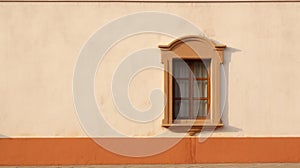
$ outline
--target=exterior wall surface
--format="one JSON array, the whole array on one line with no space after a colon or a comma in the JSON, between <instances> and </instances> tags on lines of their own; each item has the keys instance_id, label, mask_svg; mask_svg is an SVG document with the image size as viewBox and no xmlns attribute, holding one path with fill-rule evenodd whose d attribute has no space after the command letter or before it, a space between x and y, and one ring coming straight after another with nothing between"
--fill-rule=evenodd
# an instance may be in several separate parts
<instances>
[{"instance_id":1,"label":"exterior wall surface","mask_svg":"<svg viewBox=\"0 0 300 168\"><path fill-rule=\"evenodd\" d=\"M98 164L108 163L112 164L123 163L174 163L171 158L164 160L167 155L154 156L150 158L136 160L107 153L108 161L96 159L106 151L93 153L94 148L74 105L73 83L74 71L81 50L91 36L99 29L112 21L124 16L140 12L153 11L173 14L191 22L209 37L227 45L224 54L223 70L226 81L223 89L226 93L222 118L225 127L216 129L207 143L212 142L216 144L204 144L205 151L210 151L212 146L222 147L223 152L213 159L216 149L208 154L208 158L201 159L199 152L203 149L193 138L184 138L176 147L174 155L181 159L175 163L249 162L299 162L299 147L300 125L300 88L300 68L299 46L300 30L300 2L205 2L199 1L187 2L148 1L138 2L72 2L0 2L0 138L0 147L6 151L0 154L0 165L27 164ZM157 118L145 123L134 122L123 117L114 105L111 88L111 83L117 68L127 56L144 48L157 48L158 44L169 44L174 38L152 32L133 35L115 43L108 51L98 67L95 77L95 96L97 104L106 122L124 137L149 137L162 138L161 134L168 132L167 137L184 137L185 133L172 132L161 126L163 109ZM144 111L151 107L150 95L154 87L163 90L163 72L159 69L147 69L136 73L128 87L129 98L136 109ZM60 148L70 142L75 146L86 148L85 152L97 157L89 163L89 154L82 160L78 161L79 156L65 152L73 147ZM72 157L66 162L55 157L56 153L55 149ZM45 159L37 163L34 157L42 153L46 156L50 149L51 159ZM265 148L266 152L259 155L262 159L256 158L254 149L261 150ZM245 154L249 151L249 159L238 158L233 159L241 153ZM45 151L34 150L43 144L41 138L45 138ZM180 151L184 151L194 156L184 159ZM215 145L222 141L232 144L227 149L225 144ZM78 153L84 149L75 148L73 152ZM194 149L194 155L184 150ZM280 152L288 152L282 158ZM275 157L269 157L273 153L279 154ZM161 57L152 57L159 62ZM279 146L290 142L290 146ZM227 158L225 152L232 152ZM105 137L112 137L108 132ZM243 143L250 148L244 148ZM186 148L189 144L193 147ZM53 142L56 138L59 142Z\"/></svg>"}]
</instances>

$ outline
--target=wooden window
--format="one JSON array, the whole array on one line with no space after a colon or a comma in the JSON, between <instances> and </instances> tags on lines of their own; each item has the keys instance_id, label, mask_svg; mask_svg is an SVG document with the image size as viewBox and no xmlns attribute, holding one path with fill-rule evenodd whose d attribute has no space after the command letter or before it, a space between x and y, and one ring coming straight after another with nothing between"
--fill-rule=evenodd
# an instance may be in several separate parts
<instances>
[{"instance_id":1,"label":"wooden window","mask_svg":"<svg viewBox=\"0 0 300 168\"><path fill-rule=\"evenodd\" d=\"M162 125L166 127L175 126L188 126L195 130L203 126L222 126L220 115L220 65L223 61L223 51L226 46L222 45L218 45L207 39L197 36L188 36L173 41L168 45L160 45L162 57L162 62L164 65L165 72L164 77L164 87L166 98L164 114Z\"/></svg>"},{"instance_id":2,"label":"wooden window","mask_svg":"<svg viewBox=\"0 0 300 168\"><path fill-rule=\"evenodd\" d=\"M204 119L209 118L210 92L209 68L210 64L210 60L189 60L173 59L173 103L173 120L180 119Z\"/></svg>"}]
</instances>

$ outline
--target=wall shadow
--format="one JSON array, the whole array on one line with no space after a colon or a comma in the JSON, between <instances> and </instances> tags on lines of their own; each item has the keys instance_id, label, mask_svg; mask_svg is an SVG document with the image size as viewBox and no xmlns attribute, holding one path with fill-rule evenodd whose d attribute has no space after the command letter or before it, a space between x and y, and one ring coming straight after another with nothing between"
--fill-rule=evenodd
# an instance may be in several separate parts
<instances>
[{"instance_id":1,"label":"wall shadow","mask_svg":"<svg viewBox=\"0 0 300 168\"><path fill-rule=\"evenodd\" d=\"M2 134L0 134L0 138L11 138Z\"/></svg>"},{"instance_id":2,"label":"wall shadow","mask_svg":"<svg viewBox=\"0 0 300 168\"><path fill-rule=\"evenodd\" d=\"M213 132L240 132L243 130L242 129L234 127L230 125L229 116L229 89L228 89L230 81L229 80L230 74L229 69L231 61L231 56L232 58L233 53L237 52L241 52L241 50L234 48L230 47L226 47L228 48L225 48L223 57L224 61L223 64L224 72L220 72L224 74L221 74L221 97L221 119L224 126L217 129ZM225 84L222 84L222 82L225 82Z\"/></svg>"}]
</instances>

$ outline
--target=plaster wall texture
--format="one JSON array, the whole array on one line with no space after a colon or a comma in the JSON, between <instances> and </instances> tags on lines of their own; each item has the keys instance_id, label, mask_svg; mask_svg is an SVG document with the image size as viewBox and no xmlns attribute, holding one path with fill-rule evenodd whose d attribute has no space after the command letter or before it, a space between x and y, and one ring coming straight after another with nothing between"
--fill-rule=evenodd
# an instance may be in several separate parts
<instances>
[{"instance_id":1,"label":"plaster wall texture","mask_svg":"<svg viewBox=\"0 0 300 168\"><path fill-rule=\"evenodd\" d=\"M227 95L223 117L224 127L216 130L212 136L245 137L260 136L299 136L300 101L300 74L299 40L300 34L299 12L300 4L296 2L282 3L154 3L99 2L87 3L81 2L49 3L45 2L9 3L0 3L0 134L4 137L83 137L87 136L77 117L73 101L72 82L75 65L82 47L93 33L101 27L113 20L129 14L146 11L156 11L174 14L188 20L200 28L206 35L227 45L224 55L224 68L227 80ZM95 97L106 121L125 136L155 136L165 131L161 126L162 115L150 122L143 124L127 120L119 114L113 104L111 93L110 84L116 68L124 58L134 52L143 48L156 47L160 44L167 44L174 39L161 34L149 33L144 33L124 39L116 44L108 51L100 65L95 80ZM153 88L163 88L163 74L161 70L155 69L149 69L137 73L129 85L129 97L136 109L145 110L151 106L149 96ZM174 136L183 136L179 133L173 133Z\"/></svg>"}]
</instances>

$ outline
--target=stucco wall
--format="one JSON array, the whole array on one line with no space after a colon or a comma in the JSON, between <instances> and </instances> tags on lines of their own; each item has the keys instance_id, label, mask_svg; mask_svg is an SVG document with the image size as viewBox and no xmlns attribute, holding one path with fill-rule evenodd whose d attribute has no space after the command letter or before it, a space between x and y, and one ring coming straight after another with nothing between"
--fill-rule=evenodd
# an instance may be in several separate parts
<instances>
[{"instance_id":1,"label":"stucco wall","mask_svg":"<svg viewBox=\"0 0 300 168\"><path fill-rule=\"evenodd\" d=\"M300 3L162 3L119 3L97 2L90 3L76 2L48 3L44 2L10 3L0 3L0 135L14 137L28 137L61 136L66 137L86 136L77 117L73 101L72 82L75 65L81 49L85 43L94 32L109 22L122 16L143 11L157 11L170 13L180 16L196 25L208 36L229 46L225 51L224 69L226 73L228 94L223 115L224 128L216 130L213 136L300 136L300 119L299 89L300 81L299 68L300 62L298 42L300 35L299 13ZM158 34L148 33L129 37L113 46L107 53L99 69L95 79L95 94L97 102L107 121L115 128L126 135L133 136L153 136L166 131L161 126L162 115L151 122L141 124L124 119L116 110L111 99L110 84L115 69L122 59L131 53L142 48L155 47L160 44L168 44L173 38ZM151 104L148 99L153 87L163 89L163 73L158 70L147 70L137 74L129 88L129 94L133 104L138 108L144 110L148 108Z\"/></svg>"}]
</instances>

